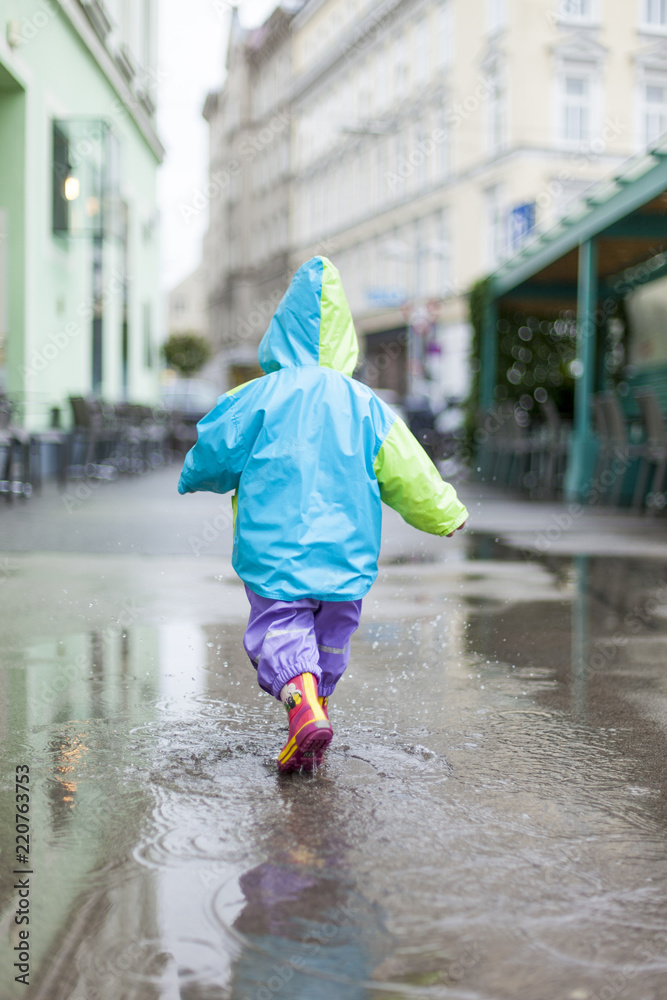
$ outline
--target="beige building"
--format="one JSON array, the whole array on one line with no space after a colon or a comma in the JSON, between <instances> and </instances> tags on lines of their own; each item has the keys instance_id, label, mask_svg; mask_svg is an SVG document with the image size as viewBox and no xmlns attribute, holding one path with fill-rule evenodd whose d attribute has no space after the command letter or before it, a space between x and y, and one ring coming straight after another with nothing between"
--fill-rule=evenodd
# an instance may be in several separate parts
<instances>
[{"instance_id":1,"label":"beige building","mask_svg":"<svg viewBox=\"0 0 667 1000\"><path fill-rule=\"evenodd\" d=\"M294 5L280 4L261 28L244 31L234 8L227 57L227 79L220 92L209 95L203 112L210 125L211 162L209 184L210 224L204 247L204 256L210 277L208 291L211 336L215 348L225 356L223 377L232 386L258 374L257 345L289 281L290 117L288 95L291 78L291 25Z\"/></svg>"},{"instance_id":2,"label":"beige building","mask_svg":"<svg viewBox=\"0 0 667 1000\"><path fill-rule=\"evenodd\" d=\"M667 128L667 3L657 0L489 0L310 0L294 20L293 163L291 259L294 267L325 242L341 271L360 333L365 337L368 381L406 392L406 367L412 369L411 390L426 390L438 406L446 395L461 395L466 389L469 333L465 295L471 284L559 216L586 187ZM415 336L406 337L407 317L411 317Z\"/></svg>"},{"instance_id":3,"label":"beige building","mask_svg":"<svg viewBox=\"0 0 667 1000\"><path fill-rule=\"evenodd\" d=\"M378 387L429 395L436 406L467 391L470 334L466 295L472 283L562 215L587 187L667 129L667 2L658 0L315 0L280 6L261 28L247 33L235 17L229 42L227 82L221 92L208 98L206 116L211 124L211 225L205 254L211 266L210 306L214 341L226 352L237 379L253 371L257 343L293 271L313 253L327 253L341 271L364 348L366 380Z\"/></svg>"},{"instance_id":4,"label":"beige building","mask_svg":"<svg viewBox=\"0 0 667 1000\"><path fill-rule=\"evenodd\" d=\"M177 333L193 332L210 340L209 321L208 296L209 277L207 267L201 263L198 268L173 288L168 297L168 334Z\"/></svg>"}]
</instances>

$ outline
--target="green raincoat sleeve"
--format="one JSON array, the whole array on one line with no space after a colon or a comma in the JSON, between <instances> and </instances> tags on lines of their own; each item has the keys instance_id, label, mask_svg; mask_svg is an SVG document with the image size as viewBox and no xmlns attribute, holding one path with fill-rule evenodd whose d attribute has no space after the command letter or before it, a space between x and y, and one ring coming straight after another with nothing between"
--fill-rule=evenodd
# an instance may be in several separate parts
<instances>
[{"instance_id":1,"label":"green raincoat sleeve","mask_svg":"<svg viewBox=\"0 0 667 1000\"><path fill-rule=\"evenodd\" d=\"M468 512L458 499L455 490L450 484L443 481L432 461L401 419L396 417L375 459L374 466L382 501L397 511L407 523L423 531L439 536L448 535L464 524L468 517Z\"/></svg>"}]
</instances>

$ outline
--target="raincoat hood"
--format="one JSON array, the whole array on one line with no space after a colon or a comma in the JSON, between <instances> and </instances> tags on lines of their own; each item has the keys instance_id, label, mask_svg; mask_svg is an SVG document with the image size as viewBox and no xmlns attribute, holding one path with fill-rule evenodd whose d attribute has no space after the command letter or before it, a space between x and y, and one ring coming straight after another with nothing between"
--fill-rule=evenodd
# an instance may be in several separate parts
<instances>
[{"instance_id":1,"label":"raincoat hood","mask_svg":"<svg viewBox=\"0 0 667 1000\"><path fill-rule=\"evenodd\" d=\"M326 367L351 376L356 366L359 349L351 314L338 271L328 258L317 256L304 263L295 274L271 321L258 349L258 357L261 368L267 374L283 368L307 366Z\"/></svg>"}]
</instances>

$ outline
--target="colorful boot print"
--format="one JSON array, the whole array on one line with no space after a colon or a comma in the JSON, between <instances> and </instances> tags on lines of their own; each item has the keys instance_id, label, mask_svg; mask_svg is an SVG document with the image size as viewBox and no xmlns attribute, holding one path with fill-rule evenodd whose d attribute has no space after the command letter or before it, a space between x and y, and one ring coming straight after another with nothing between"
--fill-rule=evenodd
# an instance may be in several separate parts
<instances>
[{"instance_id":1,"label":"colorful boot print","mask_svg":"<svg viewBox=\"0 0 667 1000\"><path fill-rule=\"evenodd\" d=\"M288 712L289 724L289 737L278 758L278 764L280 772L288 772L304 768L310 770L320 762L322 753L331 741L334 732L317 696L317 679L310 673L304 673L293 678L286 686L282 696Z\"/></svg>"}]
</instances>

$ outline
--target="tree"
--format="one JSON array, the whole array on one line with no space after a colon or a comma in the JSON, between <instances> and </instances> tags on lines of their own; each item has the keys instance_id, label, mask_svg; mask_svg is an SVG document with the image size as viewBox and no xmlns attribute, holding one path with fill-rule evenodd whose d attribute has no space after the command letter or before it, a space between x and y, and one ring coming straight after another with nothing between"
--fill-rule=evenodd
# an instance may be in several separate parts
<instances>
[{"instance_id":1,"label":"tree","mask_svg":"<svg viewBox=\"0 0 667 1000\"><path fill-rule=\"evenodd\" d=\"M210 356L210 346L205 338L195 332L189 331L184 333L171 334L162 349L167 365L185 377L192 376L202 368Z\"/></svg>"}]
</instances>

